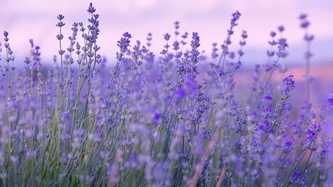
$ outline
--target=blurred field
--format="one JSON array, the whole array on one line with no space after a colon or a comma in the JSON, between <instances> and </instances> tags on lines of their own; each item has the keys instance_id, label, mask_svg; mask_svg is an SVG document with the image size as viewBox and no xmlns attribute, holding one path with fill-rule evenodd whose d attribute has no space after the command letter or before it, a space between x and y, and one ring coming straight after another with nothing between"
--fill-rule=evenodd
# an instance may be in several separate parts
<instances>
[{"instance_id":1,"label":"blurred field","mask_svg":"<svg viewBox=\"0 0 333 187\"><path fill-rule=\"evenodd\" d=\"M327 103L327 100L333 90L333 61L329 63L315 64L311 64L310 74L312 75L313 79L310 84L310 101L312 104L312 110L317 112L320 106ZM287 72L284 75L278 72L274 72L271 83L275 86L275 90L278 91L279 87L282 83L283 78L289 75L294 75L295 84L296 86L294 90L292 91L290 101L293 105L293 118L297 119L299 115L299 110L302 106L306 98L306 83L304 78L305 70L305 65L295 65L289 67ZM245 101L250 93L250 87L252 79L254 72L254 66L250 67L243 66L235 75L236 86L235 89L235 94L238 99ZM328 121L322 132L332 137L333 129L332 125L333 121L333 116Z\"/></svg>"},{"instance_id":2,"label":"blurred field","mask_svg":"<svg viewBox=\"0 0 333 187\"><path fill-rule=\"evenodd\" d=\"M330 63L312 64L311 65L310 73L313 78L312 82L310 84L310 99L314 105L318 105L326 101L328 97L333 89L333 62ZM300 104L306 99L305 96L306 85L304 77L305 71L305 65L296 65L288 67L288 71L284 74L275 71L272 77L272 83L280 84L283 78L289 75L294 75L294 79L296 83L296 88L292 93L293 97L293 101ZM242 98L242 95L248 93L254 72L253 69L254 66L248 67L243 66L235 76L236 86L236 93L238 97Z\"/></svg>"}]
</instances>

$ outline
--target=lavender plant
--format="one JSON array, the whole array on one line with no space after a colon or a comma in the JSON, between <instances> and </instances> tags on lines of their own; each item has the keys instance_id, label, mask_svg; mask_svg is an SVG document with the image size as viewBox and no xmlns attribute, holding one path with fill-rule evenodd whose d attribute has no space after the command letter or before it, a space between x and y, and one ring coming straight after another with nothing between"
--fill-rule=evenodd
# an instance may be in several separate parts
<instances>
[{"instance_id":1,"label":"lavender plant","mask_svg":"<svg viewBox=\"0 0 333 187\"><path fill-rule=\"evenodd\" d=\"M89 17L87 26L80 22L72 25L72 35L68 37L70 44L66 50L63 44L64 15L57 16L59 33L56 37L59 42L58 55L54 57L53 67L44 72L41 56L41 49L31 40L30 56L24 60L25 66L16 70L14 64L15 59L9 43L9 34L4 31L5 63L1 65L0 114L0 186L329 186L333 184L332 177L333 172L332 161L326 158L330 153L331 138L321 131L332 121L333 99L332 94L319 110L313 109L307 98L301 109L294 108L291 93L297 83L293 79L293 75L288 75L279 83L272 82L270 78L274 71L282 69L284 74L288 73L279 61L287 56L286 50L288 46L286 38L275 39L276 32L271 32L270 48L267 52L268 58L267 64L255 65L253 81L249 87L250 93L246 100L240 100L236 98L234 75L241 66L248 35L246 31L242 32L238 52L230 51L231 39L241 14L237 11L232 16L226 39L221 46L221 55L217 43L213 43L211 58L206 58L200 50L200 35L194 31L189 42L187 32L180 34L180 22L175 22L174 41L169 33L164 34L165 46L158 57L150 51L153 35L149 32L145 46L139 41L131 45L132 34L125 32L117 43L119 50L116 54L116 62L110 70L106 65L106 60L99 52L99 16L91 3L88 9ZM302 27L307 28L305 16L301 16ZM82 35L83 43L76 39ZM278 27L280 33L285 29ZM307 62L311 56L307 55Z\"/></svg>"}]
</instances>

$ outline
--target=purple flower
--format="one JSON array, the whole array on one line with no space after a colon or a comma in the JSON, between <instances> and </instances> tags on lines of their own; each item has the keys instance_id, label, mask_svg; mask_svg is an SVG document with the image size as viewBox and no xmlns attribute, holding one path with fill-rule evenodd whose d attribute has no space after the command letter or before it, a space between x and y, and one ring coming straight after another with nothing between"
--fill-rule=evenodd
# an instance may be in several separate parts
<instances>
[{"instance_id":1,"label":"purple flower","mask_svg":"<svg viewBox=\"0 0 333 187\"><path fill-rule=\"evenodd\" d=\"M287 43L287 40L284 38L282 38L278 40L278 49L280 50L284 50L288 47L289 47Z\"/></svg>"},{"instance_id":2,"label":"purple flower","mask_svg":"<svg viewBox=\"0 0 333 187\"><path fill-rule=\"evenodd\" d=\"M271 30L270 36L273 38L276 36L276 32L272 31Z\"/></svg>"},{"instance_id":3,"label":"purple flower","mask_svg":"<svg viewBox=\"0 0 333 187\"><path fill-rule=\"evenodd\" d=\"M297 182L300 176L300 175L299 171L295 171L291 177L290 178L290 183L292 184Z\"/></svg>"},{"instance_id":4,"label":"purple flower","mask_svg":"<svg viewBox=\"0 0 333 187\"><path fill-rule=\"evenodd\" d=\"M303 20L307 18L307 14L302 13L299 17L300 20Z\"/></svg>"},{"instance_id":5,"label":"purple flower","mask_svg":"<svg viewBox=\"0 0 333 187\"><path fill-rule=\"evenodd\" d=\"M239 44L241 46L245 46L246 45L246 41L240 41Z\"/></svg>"},{"instance_id":6,"label":"purple flower","mask_svg":"<svg viewBox=\"0 0 333 187\"><path fill-rule=\"evenodd\" d=\"M92 3L90 3L90 5L87 11L88 12L92 14L97 10L94 8Z\"/></svg>"},{"instance_id":7,"label":"purple flower","mask_svg":"<svg viewBox=\"0 0 333 187\"><path fill-rule=\"evenodd\" d=\"M180 45L178 41L175 41L173 44L173 50L177 51L178 50L180 49L179 45Z\"/></svg>"},{"instance_id":8,"label":"purple flower","mask_svg":"<svg viewBox=\"0 0 333 187\"><path fill-rule=\"evenodd\" d=\"M288 56L288 52L286 51L279 51L275 54L280 58L284 58Z\"/></svg>"},{"instance_id":9,"label":"purple flower","mask_svg":"<svg viewBox=\"0 0 333 187\"><path fill-rule=\"evenodd\" d=\"M6 31L4 31L4 34L3 34L6 39L8 36L8 32Z\"/></svg>"},{"instance_id":10,"label":"purple flower","mask_svg":"<svg viewBox=\"0 0 333 187\"><path fill-rule=\"evenodd\" d=\"M231 24L232 28L233 26L237 26L237 25L236 21L240 18L241 14L237 11L232 14Z\"/></svg>"},{"instance_id":11,"label":"purple flower","mask_svg":"<svg viewBox=\"0 0 333 187\"><path fill-rule=\"evenodd\" d=\"M132 37L131 34L130 34L127 32L122 35L127 38L131 38Z\"/></svg>"},{"instance_id":12,"label":"purple flower","mask_svg":"<svg viewBox=\"0 0 333 187\"><path fill-rule=\"evenodd\" d=\"M164 38L167 42L170 38L170 34L167 33L164 35Z\"/></svg>"},{"instance_id":13,"label":"purple flower","mask_svg":"<svg viewBox=\"0 0 333 187\"><path fill-rule=\"evenodd\" d=\"M178 28L179 30L179 21L175 21L174 23L176 31Z\"/></svg>"},{"instance_id":14,"label":"purple flower","mask_svg":"<svg viewBox=\"0 0 333 187\"><path fill-rule=\"evenodd\" d=\"M55 25L58 27L62 27L66 24L64 23L60 21L61 22L59 22Z\"/></svg>"},{"instance_id":15,"label":"purple flower","mask_svg":"<svg viewBox=\"0 0 333 187\"><path fill-rule=\"evenodd\" d=\"M228 45L222 44L221 47L223 56L227 55L228 53L229 55L229 50Z\"/></svg>"},{"instance_id":16,"label":"purple flower","mask_svg":"<svg viewBox=\"0 0 333 187\"><path fill-rule=\"evenodd\" d=\"M61 14L59 14L57 17L58 20L60 21L65 17Z\"/></svg>"},{"instance_id":17,"label":"purple flower","mask_svg":"<svg viewBox=\"0 0 333 187\"><path fill-rule=\"evenodd\" d=\"M212 59L214 59L218 57L217 50L218 52L218 48L216 47L217 45L217 43L213 43L212 45L213 47L211 55Z\"/></svg>"},{"instance_id":18,"label":"purple flower","mask_svg":"<svg viewBox=\"0 0 333 187\"><path fill-rule=\"evenodd\" d=\"M235 53L234 52L230 52L229 54L229 58L232 59L236 58L235 57Z\"/></svg>"},{"instance_id":19,"label":"purple flower","mask_svg":"<svg viewBox=\"0 0 333 187\"><path fill-rule=\"evenodd\" d=\"M200 37L199 37L197 32L193 32L192 37L191 45L192 49L195 49L199 47L200 45Z\"/></svg>"},{"instance_id":20,"label":"purple flower","mask_svg":"<svg viewBox=\"0 0 333 187\"><path fill-rule=\"evenodd\" d=\"M301 22L300 27L305 29L308 28L309 24L310 25L309 21L308 21L305 20Z\"/></svg>"},{"instance_id":21,"label":"purple flower","mask_svg":"<svg viewBox=\"0 0 333 187\"><path fill-rule=\"evenodd\" d=\"M186 31L181 37L184 39L186 39L188 37L188 33Z\"/></svg>"},{"instance_id":22,"label":"purple flower","mask_svg":"<svg viewBox=\"0 0 333 187\"><path fill-rule=\"evenodd\" d=\"M148 37L146 38L147 42L146 46L147 45L149 48L151 46L152 34L153 33L148 33Z\"/></svg>"},{"instance_id":23,"label":"purple flower","mask_svg":"<svg viewBox=\"0 0 333 187\"><path fill-rule=\"evenodd\" d=\"M237 52L239 56L243 56L244 54L245 53L241 50L238 50Z\"/></svg>"},{"instance_id":24,"label":"purple flower","mask_svg":"<svg viewBox=\"0 0 333 187\"><path fill-rule=\"evenodd\" d=\"M282 33L285 29L284 26L280 25L282 26L278 26L278 31Z\"/></svg>"},{"instance_id":25,"label":"purple flower","mask_svg":"<svg viewBox=\"0 0 333 187\"><path fill-rule=\"evenodd\" d=\"M290 97L290 93L292 89L293 90L295 87L295 83L293 79L293 75L289 75L288 77L284 78L283 83L284 81L284 87L282 91L282 99L284 99L284 100Z\"/></svg>"},{"instance_id":26,"label":"purple flower","mask_svg":"<svg viewBox=\"0 0 333 187\"><path fill-rule=\"evenodd\" d=\"M147 62L152 63L154 62L154 59L155 55L151 52L150 52L146 53L146 55L144 57L144 58Z\"/></svg>"},{"instance_id":27,"label":"purple flower","mask_svg":"<svg viewBox=\"0 0 333 187\"><path fill-rule=\"evenodd\" d=\"M59 34L55 37L59 40L62 40L63 39L63 35L61 34Z\"/></svg>"},{"instance_id":28,"label":"purple flower","mask_svg":"<svg viewBox=\"0 0 333 187\"><path fill-rule=\"evenodd\" d=\"M159 113L155 113L153 118L155 122L158 122L161 118L161 114Z\"/></svg>"},{"instance_id":29,"label":"purple flower","mask_svg":"<svg viewBox=\"0 0 333 187\"><path fill-rule=\"evenodd\" d=\"M56 25L56 26L61 28L62 27L66 24L62 22L62 21L64 17L63 15L59 14L57 17L57 18L59 21Z\"/></svg>"},{"instance_id":30,"label":"purple flower","mask_svg":"<svg viewBox=\"0 0 333 187\"><path fill-rule=\"evenodd\" d=\"M300 27L305 29L308 28L308 27L310 24L308 20L307 19L307 15L305 14L301 14L299 17L299 18L301 22Z\"/></svg>"},{"instance_id":31,"label":"purple flower","mask_svg":"<svg viewBox=\"0 0 333 187\"><path fill-rule=\"evenodd\" d=\"M65 52L65 50L60 50L57 52L61 55L63 55Z\"/></svg>"},{"instance_id":32,"label":"purple flower","mask_svg":"<svg viewBox=\"0 0 333 187\"><path fill-rule=\"evenodd\" d=\"M129 47L131 35L127 32L125 33L124 33L122 38L119 40L117 44L120 49L121 52L124 53L126 52L128 47Z\"/></svg>"},{"instance_id":33,"label":"purple flower","mask_svg":"<svg viewBox=\"0 0 333 187\"><path fill-rule=\"evenodd\" d=\"M4 34L3 34L5 38L4 39L5 42L7 43L9 40L8 36L8 32L6 31L4 31Z\"/></svg>"},{"instance_id":34,"label":"purple flower","mask_svg":"<svg viewBox=\"0 0 333 187\"><path fill-rule=\"evenodd\" d=\"M270 50L267 50L266 55L267 53L267 56L271 57L275 55L275 52Z\"/></svg>"},{"instance_id":35,"label":"purple flower","mask_svg":"<svg viewBox=\"0 0 333 187\"><path fill-rule=\"evenodd\" d=\"M183 89L180 89L176 91L176 94L177 98L181 99L181 98L185 97L186 93L187 92Z\"/></svg>"},{"instance_id":36,"label":"purple flower","mask_svg":"<svg viewBox=\"0 0 333 187\"><path fill-rule=\"evenodd\" d=\"M27 56L24 61L26 64L30 64L31 61Z\"/></svg>"},{"instance_id":37,"label":"purple flower","mask_svg":"<svg viewBox=\"0 0 333 187\"><path fill-rule=\"evenodd\" d=\"M247 31L243 30L241 36L243 40L248 38L248 36Z\"/></svg>"},{"instance_id":38,"label":"purple flower","mask_svg":"<svg viewBox=\"0 0 333 187\"><path fill-rule=\"evenodd\" d=\"M313 151L317 149L315 145L313 145L317 138L318 133L322 130L321 125L316 123L313 123L307 130L306 132L307 136L305 140L304 139L304 144L305 148L309 149L309 150Z\"/></svg>"},{"instance_id":39,"label":"purple flower","mask_svg":"<svg viewBox=\"0 0 333 187\"><path fill-rule=\"evenodd\" d=\"M314 39L314 35L306 34L305 33L304 40L308 42L309 42L313 40Z\"/></svg>"},{"instance_id":40,"label":"purple flower","mask_svg":"<svg viewBox=\"0 0 333 187\"><path fill-rule=\"evenodd\" d=\"M279 58L283 58L287 56L288 55L288 51L287 53L286 48L288 48L289 47L287 43L287 40L284 38L280 38L278 41L278 51L276 53Z\"/></svg>"},{"instance_id":41,"label":"purple flower","mask_svg":"<svg viewBox=\"0 0 333 187\"><path fill-rule=\"evenodd\" d=\"M175 23L174 21L175 29L175 35L178 36L179 34L178 30L179 28L179 23L177 20Z\"/></svg>"}]
</instances>

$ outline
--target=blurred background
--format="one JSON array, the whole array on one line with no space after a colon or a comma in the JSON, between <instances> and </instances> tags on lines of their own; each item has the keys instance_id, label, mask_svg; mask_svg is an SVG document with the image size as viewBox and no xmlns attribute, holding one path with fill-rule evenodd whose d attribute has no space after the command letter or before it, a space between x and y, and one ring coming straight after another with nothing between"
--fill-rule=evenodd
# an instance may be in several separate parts
<instances>
[{"instance_id":1,"label":"blurred background","mask_svg":"<svg viewBox=\"0 0 333 187\"><path fill-rule=\"evenodd\" d=\"M304 63L304 52L306 48L303 38L304 32L300 27L298 18L301 13L306 13L311 23L308 33L315 34L315 39L312 45L312 50L315 55L312 60L312 64L327 63L333 60L333 12L331 8L333 4L332 0L309 1L299 0L240 0L236 1L224 0L123 0L97 0L92 2L100 17L100 35L98 43L101 47L100 51L110 62L114 61L117 49L117 42L123 33L128 31L132 36L132 43L139 39L145 45L147 35L150 31L153 35L153 43L151 48L153 52L159 53L163 48L164 43L163 36L167 32L173 35L175 21L180 21L180 33L198 31L201 41L201 50L205 50L207 55L211 54L212 43L216 42L220 45L224 41L232 13L238 10L242 15L235 30L235 34L232 39L235 49L237 49L241 31L246 30L249 36L243 60L243 64L263 63L267 61L266 51L269 47L267 42L271 31L276 31L278 26L283 25L285 29L283 36L287 38L290 48L288 49L289 55L285 61L290 65ZM10 44L18 61L29 55L29 38L34 39L35 45L40 45L43 62L50 62L54 54L58 52L59 44L55 36L60 31L56 26L58 14L63 14L66 25L63 30L66 39L71 33L70 29L73 22L87 22L88 15L87 11L90 1L80 0L59 0L55 1L35 0L0 0L0 20L1 42L3 43L3 31L9 31ZM65 39L65 47L69 45ZM16 61L17 66L22 62Z\"/></svg>"}]
</instances>

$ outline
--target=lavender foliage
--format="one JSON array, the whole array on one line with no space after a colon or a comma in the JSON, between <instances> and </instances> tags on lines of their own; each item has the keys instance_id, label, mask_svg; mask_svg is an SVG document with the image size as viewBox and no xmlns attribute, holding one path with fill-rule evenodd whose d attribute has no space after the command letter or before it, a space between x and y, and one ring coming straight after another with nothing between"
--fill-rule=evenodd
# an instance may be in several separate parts
<instances>
[{"instance_id":1,"label":"lavender foliage","mask_svg":"<svg viewBox=\"0 0 333 187\"><path fill-rule=\"evenodd\" d=\"M248 35L246 31L242 32L238 51L230 51L232 43L231 37L237 27L241 15L237 10L232 16L226 39L222 42L220 54L218 44L214 42L210 58L200 51L200 34L194 31L189 39L188 33L180 34L180 22L175 22L174 40L169 33L164 34L165 45L159 56L150 51L152 44L152 33L148 34L145 46L140 41L132 42L132 35L125 31L117 43L116 61L111 68L106 65L107 61L99 52L99 17L91 2L88 9L88 25L84 26L82 22L71 24L72 35L68 37L70 44L67 49L63 45L64 36L61 32L65 25L63 15L57 16L59 32L55 37L59 42L59 50L55 56L52 68L46 69L40 55L42 50L30 40L30 56L25 58L23 68L14 68L15 57L10 47L8 32L4 32L4 41L0 47L1 56L0 97L0 186L328 186L332 185L333 165L331 157L331 137L322 130L332 123L333 101L333 92L319 108L315 109L307 98L300 109L294 106L292 93L297 83L284 66L283 59L287 57L287 38L277 38L277 32L271 31L270 49L267 51L268 61L261 65L255 65L253 81L248 87L249 93L245 99L237 99L235 75L242 65L242 58L245 53ZM307 30L304 38L308 46L314 37L306 33L309 25L306 14L301 14L301 28ZM270 77L277 70L285 76L280 82L274 82ZM306 56L307 64L312 55L307 47ZM277 30L280 34L286 29L280 25ZM76 39L80 36L83 38L83 43Z\"/></svg>"}]
</instances>

